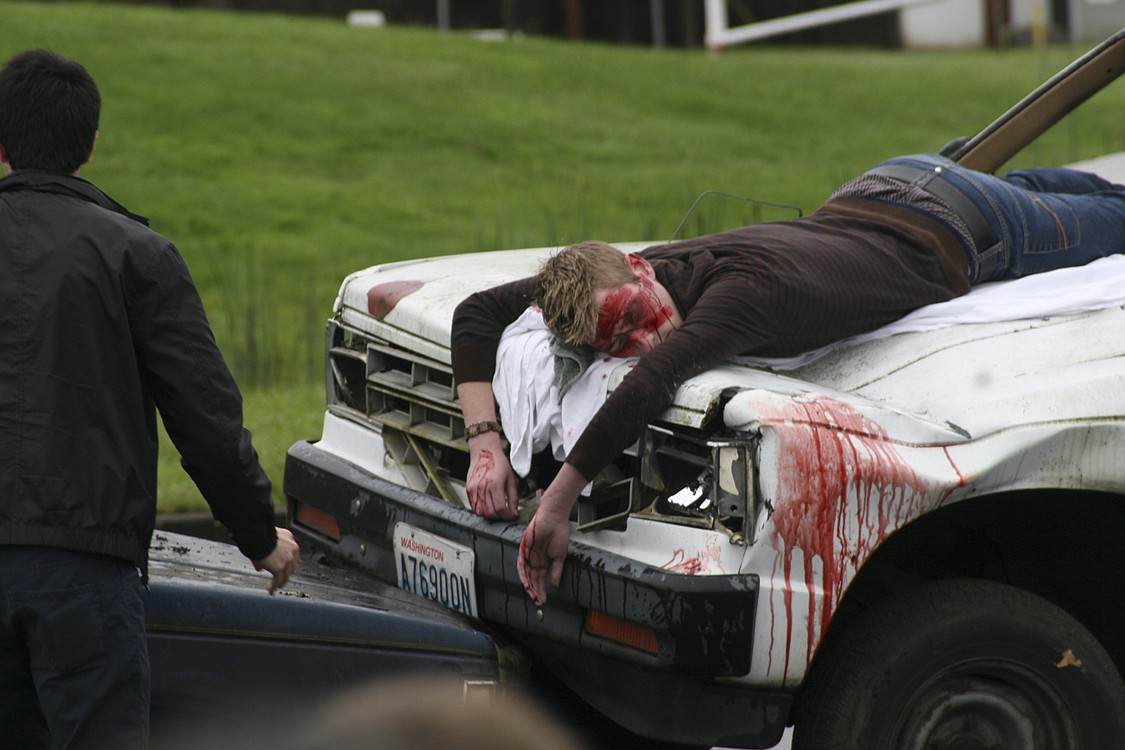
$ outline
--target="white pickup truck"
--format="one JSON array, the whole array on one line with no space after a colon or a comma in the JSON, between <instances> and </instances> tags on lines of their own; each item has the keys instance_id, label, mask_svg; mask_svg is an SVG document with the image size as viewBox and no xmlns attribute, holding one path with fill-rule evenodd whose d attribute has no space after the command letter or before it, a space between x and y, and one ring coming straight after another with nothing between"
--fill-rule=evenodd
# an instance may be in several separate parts
<instances>
[{"instance_id":1,"label":"white pickup truck","mask_svg":"<svg viewBox=\"0 0 1125 750\"><path fill-rule=\"evenodd\" d=\"M327 329L327 406L322 437L290 448L284 483L293 528L309 544L416 594L440 601L528 651L535 672L549 674L641 745L771 748L793 724L795 749L1028 748L1105 750L1125 745L1125 449L1125 286L1112 282L1125 258L1110 258L1091 275L1111 288L1110 299L1080 309L1050 304L1018 319L986 319L855 342L785 373L731 362L681 386L673 405L601 476L577 510L561 586L539 610L522 591L515 565L524 523L486 521L468 511L464 489L468 453L449 360L450 321L457 302L476 290L534 273L546 250L523 250L447 257L375 266L346 278ZM1074 63L952 154L962 164L989 172L1125 69L1125 31ZM538 455L522 488L527 513L554 467L550 455ZM1125 183L1125 161L1109 159L1088 166Z\"/></svg>"}]
</instances>

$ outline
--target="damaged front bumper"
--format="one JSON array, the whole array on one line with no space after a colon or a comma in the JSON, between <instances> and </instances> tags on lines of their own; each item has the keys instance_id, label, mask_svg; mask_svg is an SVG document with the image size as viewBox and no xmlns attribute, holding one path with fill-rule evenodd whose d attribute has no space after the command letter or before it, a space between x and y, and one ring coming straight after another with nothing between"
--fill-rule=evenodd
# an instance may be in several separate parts
<instances>
[{"instance_id":1,"label":"damaged front bumper","mask_svg":"<svg viewBox=\"0 0 1125 750\"><path fill-rule=\"evenodd\" d=\"M630 731L666 741L766 748L779 740L788 714L789 694L748 689L733 680L749 672L759 581L754 575L687 576L678 574L572 541L561 584L542 608L537 608L521 587L515 567L523 525L489 521L439 499L380 478L310 442L299 442L288 451L284 488L295 528L302 541L356 565L382 581L402 584L395 534L402 524L474 553L473 583L477 616L492 628L520 642L583 699Z\"/></svg>"}]
</instances>

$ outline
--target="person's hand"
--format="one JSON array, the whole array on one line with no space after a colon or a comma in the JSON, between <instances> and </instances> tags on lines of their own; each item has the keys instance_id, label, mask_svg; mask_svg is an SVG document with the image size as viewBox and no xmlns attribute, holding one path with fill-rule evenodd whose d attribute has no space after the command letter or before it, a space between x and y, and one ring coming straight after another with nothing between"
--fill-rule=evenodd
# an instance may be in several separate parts
<instances>
[{"instance_id":1,"label":"person's hand","mask_svg":"<svg viewBox=\"0 0 1125 750\"><path fill-rule=\"evenodd\" d=\"M269 595L273 595L275 591L283 587L289 578L298 568L300 557L300 549L293 535L288 529L277 528L277 542L272 552L264 559L252 561L256 571L266 570L272 574L272 579L268 588Z\"/></svg>"},{"instance_id":2,"label":"person's hand","mask_svg":"<svg viewBox=\"0 0 1125 750\"><path fill-rule=\"evenodd\" d=\"M554 587L558 587L569 542L570 530L568 517L544 510L541 505L535 516L529 524L522 538L517 563L517 570L522 584L535 605L545 604L547 600L547 580Z\"/></svg>"},{"instance_id":3,"label":"person's hand","mask_svg":"<svg viewBox=\"0 0 1125 750\"><path fill-rule=\"evenodd\" d=\"M528 525L522 538L517 563L517 569L521 582L528 594L538 606L547 602L547 580L556 588L560 584L563 565L568 548L570 533L569 521L571 512L582 488L589 482L570 463L564 463L555 478L541 496L534 518Z\"/></svg>"},{"instance_id":4,"label":"person's hand","mask_svg":"<svg viewBox=\"0 0 1125 750\"><path fill-rule=\"evenodd\" d=\"M466 484L468 500L474 513L485 518L512 520L518 518L518 485L515 473L503 450L498 433L487 433L474 438L470 445L470 464Z\"/></svg>"}]
</instances>

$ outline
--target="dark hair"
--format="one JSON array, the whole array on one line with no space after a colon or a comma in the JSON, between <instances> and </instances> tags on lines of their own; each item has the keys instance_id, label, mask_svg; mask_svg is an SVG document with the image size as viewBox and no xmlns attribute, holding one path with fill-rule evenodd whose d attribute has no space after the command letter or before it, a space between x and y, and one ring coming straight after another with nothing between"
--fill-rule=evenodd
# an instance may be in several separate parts
<instances>
[{"instance_id":1,"label":"dark hair","mask_svg":"<svg viewBox=\"0 0 1125 750\"><path fill-rule=\"evenodd\" d=\"M77 171L88 158L98 129L101 101L97 85L83 66L48 50L36 49L17 54L0 69L0 140L12 169L35 169L69 174Z\"/></svg>"}]
</instances>

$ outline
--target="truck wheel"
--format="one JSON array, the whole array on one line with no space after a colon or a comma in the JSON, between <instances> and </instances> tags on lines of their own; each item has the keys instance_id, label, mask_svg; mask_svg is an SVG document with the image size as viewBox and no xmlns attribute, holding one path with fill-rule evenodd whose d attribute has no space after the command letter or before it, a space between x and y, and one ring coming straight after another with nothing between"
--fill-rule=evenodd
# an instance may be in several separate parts
<instances>
[{"instance_id":1,"label":"truck wheel","mask_svg":"<svg viewBox=\"0 0 1125 750\"><path fill-rule=\"evenodd\" d=\"M1125 687L1115 665L1093 635L1062 609L1031 593L999 583L974 580L952 580L929 583L874 606L825 643L797 702L793 750L1001 750L1006 748L1092 750L1125 746Z\"/></svg>"}]
</instances>

